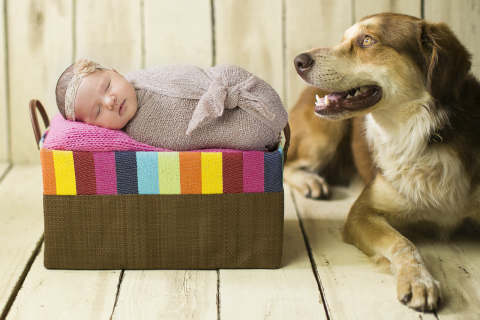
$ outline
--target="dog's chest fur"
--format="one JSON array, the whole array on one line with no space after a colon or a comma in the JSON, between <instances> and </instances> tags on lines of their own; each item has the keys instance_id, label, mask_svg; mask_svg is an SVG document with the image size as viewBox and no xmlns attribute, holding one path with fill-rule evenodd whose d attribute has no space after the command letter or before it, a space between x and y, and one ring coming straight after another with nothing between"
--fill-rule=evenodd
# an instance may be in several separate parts
<instances>
[{"instance_id":1,"label":"dog's chest fur","mask_svg":"<svg viewBox=\"0 0 480 320\"><path fill-rule=\"evenodd\" d=\"M394 203L403 203L402 208L395 209L404 213L414 213L418 220L438 221L438 213L442 213L442 219L450 220L446 225L462 219L469 201L470 181L457 154L448 146L441 144L428 144L428 130L431 126L430 119L421 115L413 117L401 126L382 126L377 123L373 116L369 115L366 121L366 134L373 151L375 164L379 168L382 175L397 192L399 197Z\"/></svg>"}]
</instances>

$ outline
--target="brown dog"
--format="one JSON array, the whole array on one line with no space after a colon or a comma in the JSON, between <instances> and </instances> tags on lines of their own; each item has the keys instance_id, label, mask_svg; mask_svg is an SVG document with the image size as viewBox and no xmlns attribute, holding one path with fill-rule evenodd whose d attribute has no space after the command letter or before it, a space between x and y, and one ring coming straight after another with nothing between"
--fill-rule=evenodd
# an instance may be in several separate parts
<instances>
[{"instance_id":1,"label":"brown dog","mask_svg":"<svg viewBox=\"0 0 480 320\"><path fill-rule=\"evenodd\" d=\"M295 66L299 75L308 83L316 87L307 89L291 112L292 141L285 173L285 181L306 195L315 198L329 198L328 184L349 181L356 167L367 185L350 210L343 232L344 241L355 245L371 257L388 259L397 280L397 298L412 308L423 310L435 310L441 295L440 283L434 279L426 268L418 249L397 230L413 227L432 230L442 237L447 237L468 217L480 223L480 84L470 72L470 54L444 23L433 24L410 16L387 13L367 17L347 30L341 43L333 47L317 48L295 57Z\"/></svg>"}]
</instances>

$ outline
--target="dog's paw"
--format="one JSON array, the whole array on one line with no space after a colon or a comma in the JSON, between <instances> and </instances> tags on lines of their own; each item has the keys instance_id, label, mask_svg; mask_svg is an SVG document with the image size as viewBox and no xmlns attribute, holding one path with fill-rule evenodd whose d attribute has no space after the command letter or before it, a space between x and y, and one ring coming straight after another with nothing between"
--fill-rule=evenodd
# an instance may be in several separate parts
<instances>
[{"instance_id":1,"label":"dog's paw","mask_svg":"<svg viewBox=\"0 0 480 320\"><path fill-rule=\"evenodd\" d=\"M304 178L299 187L302 194L306 197L317 199L326 199L330 198L330 192L329 187L326 181L321 177L315 174L307 174Z\"/></svg>"},{"instance_id":2,"label":"dog's paw","mask_svg":"<svg viewBox=\"0 0 480 320\"><path fill-rule=\"evenodd\" d=\"M441 299L441 286L439 282L432 277L432 276L424 266L420 264L417 264L404 268L398 273L397 280L397 298L409 307L421 311L429 311L437 309Z\"/></svg>"},{"instance_id":3,"label":"dog's paw","mask_svg":"<svg viewBox=\"0 0 480 320\"><path fill-rule=\"evenodd\" d=\"M330 192L329 187L326 181L320 176L312 172L305 170L291 167L287 165L284 171L284 180L293 187L298 190L306 197L318 199L326 199L330 198Z\"/></svg>"}]
</instances>

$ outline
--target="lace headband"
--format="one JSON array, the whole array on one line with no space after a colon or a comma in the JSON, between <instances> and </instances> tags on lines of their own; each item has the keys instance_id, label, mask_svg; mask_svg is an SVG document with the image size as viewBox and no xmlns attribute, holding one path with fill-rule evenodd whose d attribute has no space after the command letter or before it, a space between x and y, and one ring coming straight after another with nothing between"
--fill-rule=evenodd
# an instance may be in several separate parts
<instances>
[{"instance_id":1,"label":"lace headband","mask_svg":"<svg viewBox=\"0 0 480 320\"><path fill-rule=\"evenodd\" d=\"M108 69L88 59L80 59L75 63L74 70L74 75L70 81L68 85L67 90L65 96L65 114L68 120L75 121L75 113L74 104L78 89L83 77L92 73L98 69Z\"/></svg>"}]
</instances>

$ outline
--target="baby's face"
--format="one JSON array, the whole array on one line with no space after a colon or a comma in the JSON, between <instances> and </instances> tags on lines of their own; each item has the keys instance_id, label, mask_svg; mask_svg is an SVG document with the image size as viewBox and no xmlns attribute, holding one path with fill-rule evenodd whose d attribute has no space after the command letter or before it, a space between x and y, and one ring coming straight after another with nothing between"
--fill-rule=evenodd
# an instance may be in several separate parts
<instances>
[{"instance_id":1,"label":"baby's face","mask_svg":"<svg viewBox=\"0 0 480 320\"><path fill-rule=\"evenodd\" d=\"M94 125L111 129L120 129L124 127L131 118L135 115L137 108L137 99L135 90L131 84L122 76L112 69L108 70L98 70L84 77L81 82L76 95L74 107L76 120L82 121L88 124Z\"/></svg>"}]
</instances>

